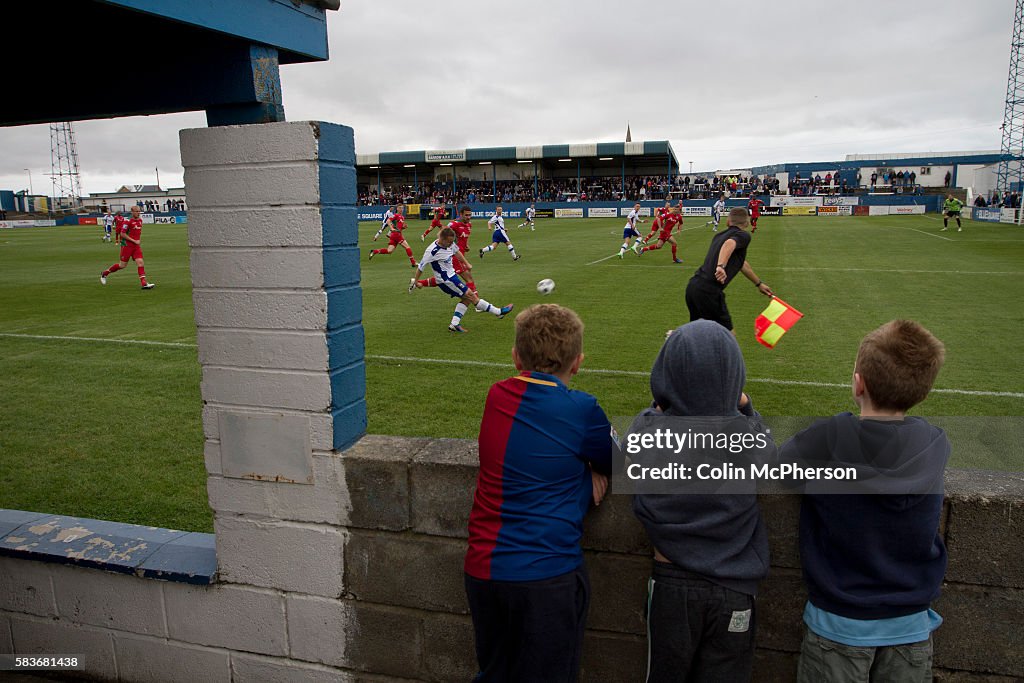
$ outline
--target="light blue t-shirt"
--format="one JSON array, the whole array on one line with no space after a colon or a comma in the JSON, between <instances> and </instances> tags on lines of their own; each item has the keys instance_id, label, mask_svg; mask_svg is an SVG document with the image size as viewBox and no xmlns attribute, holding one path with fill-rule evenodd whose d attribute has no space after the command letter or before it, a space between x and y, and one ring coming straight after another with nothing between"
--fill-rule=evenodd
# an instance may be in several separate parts
<instances>
[{"instance_id":1,"label":"light blue t-shirt","mask_svg":"<svg viewBox=\"0 0 1024 683\"><path fill-rule=\"evenodd\" d=\"M942 625L943 619L939 614L931 609L899 617L866 620L843 617L819 608L807 601L803 617L805 623L811 631L824 638L847 645L861 647L875 647L900 645L919 642L929 639L930 633Z\"/></svg>"}]
</instances>

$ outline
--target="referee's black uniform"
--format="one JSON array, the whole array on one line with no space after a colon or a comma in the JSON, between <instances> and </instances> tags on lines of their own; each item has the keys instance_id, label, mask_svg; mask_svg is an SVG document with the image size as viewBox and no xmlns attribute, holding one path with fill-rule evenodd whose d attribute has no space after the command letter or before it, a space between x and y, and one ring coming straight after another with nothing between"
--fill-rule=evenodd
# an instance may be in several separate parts
<instances>
[{"instance_id":1,"label":"referee's black uniform","mask_svg":"<svg viewBox=\"0 0 1024 683\"><path fill-rule=\"evenodd\" d=\"M703 264L697 269L687 285L685 297L691 321L702 319L714 321L732 331L733 325L726 303L724 292L726 286L741 270L746 258L747 249L751 240L751 234L735 226L729 226L725 231L717 233L712 241ZM731 239L737 243L727 262L723 264L726 274L725 284L721 283L714 276L719 264L717 260L725 242Z\"/></svg>"}]
</instances>

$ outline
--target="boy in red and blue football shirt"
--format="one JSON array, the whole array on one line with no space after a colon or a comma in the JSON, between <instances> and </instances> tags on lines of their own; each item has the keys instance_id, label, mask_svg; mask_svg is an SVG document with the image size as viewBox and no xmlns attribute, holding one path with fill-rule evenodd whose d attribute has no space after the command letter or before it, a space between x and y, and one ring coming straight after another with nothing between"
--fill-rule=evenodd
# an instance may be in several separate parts
<instances>
[{"instance_id":1,"label":"boy in red and blue football shirt","mask_svg":"<svg viewBox=\"0 0 1024 683\"><path fill-rule=\"evenodd\" d=\"M575 681L579 667L590 589L581 551L582 520L592 498L598 504L606 491L613 446L609 421L593 396L566 388L582 361L583 323L573 311L552 303L530 306L516 318L516 340L511 356L520 374L492 385L487 398L479 438L480 470L469 523L469 545L465 560L465 585L474 626L479 672L474 681Z\"/></svg>"}]
</instances>

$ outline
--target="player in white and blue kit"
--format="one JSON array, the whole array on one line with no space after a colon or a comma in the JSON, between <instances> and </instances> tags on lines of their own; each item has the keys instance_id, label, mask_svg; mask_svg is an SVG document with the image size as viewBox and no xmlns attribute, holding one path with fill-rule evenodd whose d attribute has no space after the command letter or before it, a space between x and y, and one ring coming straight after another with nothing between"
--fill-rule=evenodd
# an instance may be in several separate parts
<instances>
[{"instance_id":1,"label":"player in white and blue kit","mask_svg":"<svg viewBox=\"0 0 1024 683\"><path fill-rule=\"evenodd\" d=\"M402 212L400 209L405 207L402 205L395 205L388 208L383 217L381 226L373 238L375 242L384 232L390 232L390 223L394 216Z\"/></svg>"},{"instance_id":2,"label":"player in white and blue kit","mask_svg":"<svg viewBox=\"0 0 1024 683\"><path fill-rule=\"evenodd\" d=\"M493 228L491 244L479 250L479 254L481 258L488 252L495 250L498 244L505 244L514 261L519 260L520 256L516 254L514 247L510 241L506 232L502 212L502 206L497 205L495 215L491 217L487 224Z\"/></svg>"},{"instance_id":3,"label":"player in white and blue kit","mask_svg":"<svg viewBox=\"0 0 1024 683\"><path fill-rule=\"evenodd\" d=\"M623 242L618 254L619 258L622 259L626 251L630 249L630 239L634 238L637 240L633 243L632 250L639 256L638 248L640 244L640 232L637 230L636 225L643 222L639 217L640 204L636 203L628 215L626 224L623 229Z\"/></svg>"},{"instance_id":4,"label":"player in white and blue kit","mask_svg":"<svg viewBox=\"0 0 1024 683\"><path fill-rule=\"evenodd\" d=\"M498 308L481 298L477 292L469 289L455 272L453 259L458 259L468 271L473 267L468 263L455 243L456 235L452 228L445 228L440 231L438 239L427 248L417 267L417 271L409 286L410 292L421 286L417 281L421 272L429 266L440 290L452 297L459 299L448 329L453 332L462 333L467 331L461 324L462 317L471 305L479 312L487 312L499 318L505 317L513 308L512 304Z\"/></svg>"},{"instance_id":5,"label":"player in white and blue kit","mask_svg":"<svg viewBox=\"0 0 1024 683\"><path fill-rule=\"evenodd\" d=\"M110 242L111 238L114 221L114 218L108 210L103 216L104 234L102 241Z\"/></svg>"},{"instance_id":6,"label":"player in white and blue kit","mask_svg":"<svg viewBox=\"0 0 1024 683\"><path fill-rule=\"evenodd\" d=\"M521 228L529 225L531 231L535 230L535 224L534 220L536 212L535 206L532 202L531 205L527 208L525 212L525 216L526 220L517 227Z\"/></svg>"},{"instance_id":7,"label":"player in white and blue kit","mask_svg":"<svg viewBox=\"0 0 1024 683\"><path fill-rule=\"evenodd\" d=\"M712 205L712 220L705 223L705 225L713 225L713 231L717 232L721 216L725 209L724 195L720 195L716 202Z\"/></svg>"}]
</instances>

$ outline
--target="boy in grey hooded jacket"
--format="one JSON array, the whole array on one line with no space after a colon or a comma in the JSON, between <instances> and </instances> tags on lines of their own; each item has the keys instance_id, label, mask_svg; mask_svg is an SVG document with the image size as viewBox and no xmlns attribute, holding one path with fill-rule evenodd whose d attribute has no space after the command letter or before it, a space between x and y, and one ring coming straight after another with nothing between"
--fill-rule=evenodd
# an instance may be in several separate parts
<instances>
[{"instance_id":1,"label":"boy in grey hooded jacket","mask_svg":"<svg viewBox=\"0 0 1024 683\"><path fill-rule=\"evenodd\" d=\"M649 665L646 682L662 681L750 681L753 662L756 615L755 598L759 582L768 574L769 557L766 527L757 504L754 482L739 493L734 485L728 493L635 494L633 508L656 550L648 594ZM650 381L654 404L637 419L656 416L688 418L701 417L759 417L743 389L746 371L738 343L726 328L709 320L696 320L678 328L669 335L653 366ZM750 431L764 434L774 456L774 445L757 418L743 422Z\"/></svg>"}]
</instances>

